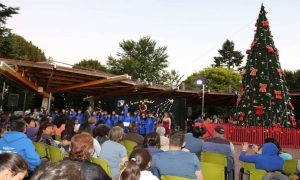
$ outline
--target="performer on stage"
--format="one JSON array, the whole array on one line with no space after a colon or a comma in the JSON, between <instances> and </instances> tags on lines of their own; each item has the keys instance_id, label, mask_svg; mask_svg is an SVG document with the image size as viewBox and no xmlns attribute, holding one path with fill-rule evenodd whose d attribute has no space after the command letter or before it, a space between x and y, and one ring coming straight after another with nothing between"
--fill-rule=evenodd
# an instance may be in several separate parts
<instances>
[{"instance_id":1,"label":"performer on stage","mask_svg":"<svg viewBox=\"0 0 300 180\"><path fill-rule=\"evenodd\" d=\"M149 113L149 116L146 120L146 129L145 127L146 131L146 135L150 133L155 131L155 126L156 120L154 116L153 117L153 113Z\"/></svg>"},{"instance_id":2,"label":"performer on stage","mask_svg":"<svg viewBox=\"0 0 300 180\"><path fill-rule=\"evenodd\" d=\"M142 101L140 106L139 106L141 114L141 115L145 115L146 117L147 111L147 105L143 102Z\"/></svg>"},{"instance_id":3,"label":"performer on stage","mask_svg":"<svg viewBox=\"0 0 300 180\"><path fill-rule=\"evenodd\" d=\"M139 125L139 134L144 135L146 135L146 128L145 130L146 121L147 119L146 114L142 114L142 115Z\"/></svg>"},{"instance_id":4,"label":"performer on stage","mask_svg":"<svg viewBox=\"0 0 300 180\"><path fill-rule=\"evenodd\" d=\"M170 136L171 126L171 119L168 112L166 112L164 113L163 122L163 127L164 127L166 131L166 135L169 137Z\"/></svg>"}]
</instances>

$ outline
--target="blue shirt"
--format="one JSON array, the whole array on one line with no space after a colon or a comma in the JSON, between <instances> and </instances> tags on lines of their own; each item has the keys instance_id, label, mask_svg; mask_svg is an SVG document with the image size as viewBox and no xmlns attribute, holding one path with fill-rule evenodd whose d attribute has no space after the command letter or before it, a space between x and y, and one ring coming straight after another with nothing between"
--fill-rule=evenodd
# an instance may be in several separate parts
<instances>
[{"instance_id":1,"label":"blue shirt","mask_svg":"<svg viewBox=\"0 0 300 180\"><path fill-rule=\"evenodd\" d=\"M3 138L0 139L0 153L7 152L13 152L18 154L24 158L27 162L29 166L29 170L30 172L34 171L34 169L40 165L41 161L39 156L36 152L35 148L32 142L25 134L21 132L12 131L10 132L6 132L3 137Z\"/></svg>"},{"instance_id":2,"label":"blue shirt","mask_svg":"<svg viewBox=\"0 0 300 180\"><path fill-rule=\"evenodd\" d=\"M153 132L154 132L155 128L154 124L156 120L157 119L148 117L146 120L146 134Z\"/></svg>"},{"instance_id":3,"label":"blue shirt","mask_svg":"<svg viewBox=\"0 0 300 180\"><path fill-rule=\"evenodd\" d=\"M201 170L200 163L200 162L196 155L192 153L185 152L180 150L176 151L167 151L153 155L152 164L153 170L153 174L159 177L156 170L161 174L159 175L167 175L176 176L194 179L197 179L195 172Z\"/></svg>"},{"instance_id":4,"label":"blue shirt","mask_svg":"<svg viewBox=\"0 0 300 180\"><path fill-rule=\"evenodd\" d=\"M112 176L115 176L120 174L119 167L120 162L121 164L121 159L127 156L127 152L124 146L116 142L109 140L107 141L105 141L102 145L100 154L100 158L107 161L109 163Z\"/></svg>"},{"instance_id":5,"label":"blue shirt","mask_svg":"<svg viewBox=\"0 0 300 180\"><path fill-rule=\"evenodd\" d=\"M191 152L196 154L198 158L199 156L200 158L200 154L202 150L204 141L198 138L196 138L191 134L193 133L189 133L185 134L185 141L186 143L185 148L189 150Z\"/></svg>"}]
</instances>

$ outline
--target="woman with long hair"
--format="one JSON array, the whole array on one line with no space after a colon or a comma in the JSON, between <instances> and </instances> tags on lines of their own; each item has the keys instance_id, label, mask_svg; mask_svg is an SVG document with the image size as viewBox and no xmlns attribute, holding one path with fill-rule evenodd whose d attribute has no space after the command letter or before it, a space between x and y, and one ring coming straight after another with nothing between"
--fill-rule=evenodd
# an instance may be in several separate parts
<instances>
[{"instance_id":1,"label":"woman with long hair","mask_svg":"<svg viewBox=\"0 0 300 180\"><path fill-rule=\"evenodd\" d=\"M171 120L170 116L168 112L164 112L164 114L162 122L162 126L165 128L166 132L166 136L168 137L170 136L171 126Z\"/></svg>"}]
</instances>

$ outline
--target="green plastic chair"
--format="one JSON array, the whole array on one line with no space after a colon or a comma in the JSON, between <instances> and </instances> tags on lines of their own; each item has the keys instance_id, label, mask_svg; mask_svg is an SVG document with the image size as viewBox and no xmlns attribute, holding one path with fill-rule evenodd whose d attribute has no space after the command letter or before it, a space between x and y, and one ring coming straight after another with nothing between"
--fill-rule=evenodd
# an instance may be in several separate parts
<instances>
[{"instance_id":1,"label":"green plastic chair","mask_svg":"<svg viewBox=\"0 0 300 180\"><path fill-rule=\"evenodd\" d=\"M93 157L90 157L90 162L100 165L105 171L107 174L108 175L111 177L111 173L109 163L107 161Z\"/></svg>"},{"instance_id":2,"label":"green plastic chair","mask_svg":"<svg viewBox=\"0 0 300 180\"><path fill-rule=\"evenodd\" d=\"M127 151L127 153L128 157L129 157L134 148L138 145L136 142L128 140L123 140L123 143Z\"/></svg>"},{"instance_id":3,"label":"green plastic chair","mask_svg":"<svg viewBox=\"0 0 300 180\"><path fill-rule=\"evenodd\" d=\"M202 171L204 179L207 180L225 180L224 171L224 166L222 165L220 165L212 163L201 162Z\"/></svg>"},{"instance_id":4,"label":"green plastic chair","mask_svg":"<svg viewBox=\"0 0 300 180\"><path fill-rule=\"evenodd\" d=\"M240 169L239 176L239 180L243 180L244 173L245 174L249 174L250 170L252 169L256 169L255 164L255 163L242 162L241 164L242 166Z\"/></svg>"},{"instance_id":5,"label":"green plastic chair","mask_svg":"<svg viewBox=\"0 0 300 180\"><path fill-rule=\"evenodd\" d=\"M39 154L40 158L44 158L47 157L47 149L45 145L39 142L33 142L33 144L35 147L37 153Z\"/></svg>"},{"instance_id":6,"label":"green plastic chair","mask_svg":"<svg viewBox=\"0 0 300 180\"><path fill-rule=\"evenodd\" d=\"M54 146L48 146L48 157L50 161L54 162L58 161L63 160L63 152L58 148Z\"/></svg>"},{"instance_id":7,"label":"green plastic chair","mask_svg":"<svg viewBox=\"0 0 300 180\"><path fill-rule=\"evenodd\" d=\"M215 153L209 152L201 152L201 163L204 162L208 163L212 163L214 164L223 166L224 171L223 172L224 174L223 175L226 180L227 178L227 159L226 155L222 154Z\"/></svg>"},{"instance_id":8,"label":"green plastic chair","mask_svg":"<svg viewBox=\"0 0 300 180\"><path fill-rule=\"evenodd\" d=\"M250 180L262 180L262 179L267 172L263 170L253 169L252 169L249 171L250 175Z\"/></svg>"},{"instance_id":9,"label":"green plastic chair","mask_svg":"<svg viewBox=\"0 0 300 180\"><path fill-rule=\"evenodd\" d=\"M161 180L193 180L191 179L182 177L167 175L162 175L161 178Z\"/></svg>"},{"instance_id":10,"label":"green plastic chair","mask_svg":"<svg viewBox=\"0 0 300 180\"><path fill-rule=\"evenodd\" d=\"M284 160L284 165L283 170L284 172L289 174L292 175L296 174L297 172L297 160L286 160L285 162Z\"/></svg>"},{"instance_id":11,"label":"green plastic chair","mask_svg":"<svg viewBox=\"0 0 300 180\"><path fill-rule=\"evenodd\" d=\"M213 163L216 164L221 165L225 167L227 167L227 157L225 155L216 153L208 152L201 152L201 162Z\"/></svg>"}]
</instances>

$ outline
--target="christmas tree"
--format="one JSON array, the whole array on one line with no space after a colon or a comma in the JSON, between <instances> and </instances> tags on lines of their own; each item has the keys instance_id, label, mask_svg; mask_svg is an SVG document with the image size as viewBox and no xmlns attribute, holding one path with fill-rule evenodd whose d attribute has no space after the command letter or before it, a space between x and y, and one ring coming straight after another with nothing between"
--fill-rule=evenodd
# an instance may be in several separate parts
<instances>
[{"instance_id":1,"label":"christmas tree","mask_svg":"<svg viewBox=\"0 0 300 180\"><path fill-rule=\"evenodd\" d=\"M254 39L251 44L251 48L245 52L248 54L246 66L242 71L242 81L240 85L240 90L237 101L237 110L238 124L241 125L268 126L273 126L290 127L295 126L295 118L292 111L294 108L287 93L288 91L279 60L279 50L275 47L272 35L270 31L269 22L266 16L266 12L264 6L262 5L258 19L256 23L256 27Z\"/></svg>"}]
</instances>

